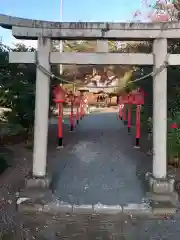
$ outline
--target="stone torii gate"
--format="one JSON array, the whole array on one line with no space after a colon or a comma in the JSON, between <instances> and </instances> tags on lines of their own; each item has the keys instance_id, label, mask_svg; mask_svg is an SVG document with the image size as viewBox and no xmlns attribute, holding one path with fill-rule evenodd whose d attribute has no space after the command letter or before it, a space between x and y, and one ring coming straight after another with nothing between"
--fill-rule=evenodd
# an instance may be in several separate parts
<instances>
[{"instance_id":1,"label":"stone torii gate","mask_svg":"<svg viewBox=\"0 0 180 240\"><path fill-rule=\"evenodd\" d=\"M161 68L153 77L153 148L154 152L153 159L153 171L148 178L152 192L159 194L168 194L172 195L174 191L174 181L171 177L167 175L167 156L166 152L167 142L167 73L166 62L169 65L180 65L180 54L167 54L167 39L175 39L180 38L180 22L156 23L105 23L71 22L54 22L25 19L4 15L0 15L0 25L4 28L12 30L12 35L18 39L38 40L38 47L37 52L9 52L9 63L37 63L49 72L51 64L102 64L106 65L111 64L138 65L153 65L155 70ZM27 186L40 185L48 187L50 182L47 177L46 167L47 157L48 119L49 103L50 81L50 75L44 73L41 69L37 67L36 88L35 122L34 139L33 164L33 170L32 177L27 182ZM153 40L153 53L148 54L142 53L108 53L108 40ZM97 53L77 53L73 52L69 53L52 52L51 46L52 40L97 40Z\"/></svg>"}]
</instances>

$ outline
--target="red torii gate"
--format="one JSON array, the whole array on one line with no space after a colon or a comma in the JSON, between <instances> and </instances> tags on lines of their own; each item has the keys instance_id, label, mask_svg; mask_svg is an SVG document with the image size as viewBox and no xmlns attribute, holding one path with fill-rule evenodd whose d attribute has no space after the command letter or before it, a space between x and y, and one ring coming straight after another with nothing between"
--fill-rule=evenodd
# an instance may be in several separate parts
<instances>
[{"instance_id":1,"label":"red torii gate","mask_svg":"<svg viewBox=\"0 0 180 240\"><path fill-rule=\"evenodd\" d=\"M141 105L145 104L144 103L144 98L146 94L145 95L145 91L139 88L127 94L124 94L119 97L119 105L120 103L119 110L119 116L121 120L124 120L124 124L127 124L128 126L128 131L130 134L131 128L131 112L132 104L136 105L136 142L135 146L139 148L140 134L140 113ZM126 120L126 107L128 104L128 120ZM122 106L123 104L123 108Z\"/></svg>"}]
</instances>

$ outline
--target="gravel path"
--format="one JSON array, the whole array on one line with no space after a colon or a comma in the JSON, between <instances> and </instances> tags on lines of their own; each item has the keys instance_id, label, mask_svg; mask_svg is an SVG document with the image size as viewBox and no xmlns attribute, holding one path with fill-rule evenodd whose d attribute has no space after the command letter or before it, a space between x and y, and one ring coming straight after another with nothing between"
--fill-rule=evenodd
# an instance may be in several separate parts
<instances>
[{"instance_id":1,"label":"gravel path","mask_svg":"<svg viewBox=\"0 0 180 240\"><path fill-rule=\"evenodd\" d=\"M142 198L145 196L144 190L141 185L140 179L137 175L137 163L139 163L139 156L136 151L132 148L131 142L131 138L129 139L122 123L117 118L115 113L108 113L93 114L82 120L78 129L74 134L73 138L76 138L76 142L69 147L67 153L65 148L59 155L59 164L61 164L61 157L67 161L67 165L61 174L57 185L56 194L61 200L75 204L94 204L100 202L104 204L113 204L140 203Z\"/></svg>"},{"instance_id":2,"label":"gravel path","mask_svg":"<svg viewBox=\"0 0 180 240\"><path fill-rule=\"evenodd\" d=\"M144 172L151 171L151 159L144 154L132 148L134 139L127 134L127 130L119 119L117 119L116 114L109 109L108 112L100 113L96 112L82 120L73 133L68 132L67 124L64 129L64 148L59 150L56 149L57 140L55 136L57 130L56 121L51 121L54 123L51 127L49 133L49 141L48 166L49 170L54 172L54 180L55 198L73 204L92 204L96 203L109 204L140 203L146 191L143 179ZM36 212L38 214L26 216L25 231L27 234L27 239L47 240L70 239L87 240L99 239L106 240L110 239L143 240L179 240L180 224L180 219L169 216L155 219L141 219L131 216L83 215L76 216L62 215L56 215L52 216ZM15 193L23 184L24 177L31 168L31 153L23 152L20 147L15 149L20 153L15 155L18 163L12 172L6 173L6 177L0 180L1 194L1 198L5 195L5 199L1 201L0 228L1 233L13 229L17 221L17 215L15 201L16 200ZM8 240L19 239L16 237L9 237Z\"/></svg>"},{"instance_id":3,"label":"gravel path","mask_svg":"<svg viewBox=\"0 0 180 240\"><path fill-rule=\"evenodd\" d=\"M65 135L65 148L54 152L55 167L56 171L55 198L74 204L86 204L101 203L106 204L139 203L146 193L142 176L147 171L151 171L151 159L144 154L132 148L133 142L133 138L127 134L127 130L117 118L115 113L97 113L89 116L82 120L74 133ZM40 240L44 239L51 240L58 240L62 239L75 240L152 240L179 240L180 228L180 221L179 217L166 216L149 219L143 216L137 217L138 216L119 214L121 215L85 214L74 215L66 214L59 214L55 212L53 215L40 213L26 216L26 229L27 239L35 239ZM55 144L51 141L52 146Z\"/></svg>"}]
</instances>

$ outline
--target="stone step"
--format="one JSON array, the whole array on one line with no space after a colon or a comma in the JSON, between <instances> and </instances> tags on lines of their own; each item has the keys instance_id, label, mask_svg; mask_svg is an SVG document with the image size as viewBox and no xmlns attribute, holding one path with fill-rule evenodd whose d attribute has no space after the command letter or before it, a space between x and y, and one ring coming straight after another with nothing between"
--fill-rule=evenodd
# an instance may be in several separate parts
<instances>
[{"instance_id":1,"label":"stone step","mask_svg":"<svg viewBox=\"0 0 180 240\"><path fill-rule=\"evenodd\" d=\"M151 201L164 202L170 202L174 204L177 204L178 200L178 194L175 192L166 193L162 193L158 194L160 193L147 192L146 194L146 198Z\"/></svg>"},{"instance_id":2,"label":"stone step","mask_svg":"<svg viewBox=\"0 0 180 240\"><path fill-rule=\"evenodd\" d=\"M26 188L42 188L46 189L46 188L48 189L50 187L52 178L49 174L49 176L46 176L41 178L27 177L25 180L25 184Z\"/></svg>"},{"instance_id":3,"label":"stone step","mask_svg":"<svg viewBox=\"0 0 180 240\"><path fill-rule=\"evenodd\" d=\"M49 195L47 196L52 195L52 191L48 190L50 189L36 188L26 188L21 190L20 190L19 194L18 199L23 198L21 199L26 198L28 198L32 200L38 199L42 199L43 197Z\"/></svg>"},{"instance_id":4,"label":"stone step","mask_svg":"<svg viewBox=\"0 0 180 240\"><path fill-rule=\"evenodd\" d=\"M172 203L168 201L158 202L152 201L151 205L153 214L156 215L167 215L167 216L176 214L178 209L177 210L177 206Z\"/></svg>"},{"instance_id":5,"label":"stone step","mask_svg":"<svg viewBox=\"0 0 180 240\"><path fill-rule=\"evenodd\" d=\"M27 201L21 204L17 205L18 212L23 214L32 213L42 212L43 210L43 205L41 204L36 203L32 203L27 200Z\"/></svg>"}]
</instances>

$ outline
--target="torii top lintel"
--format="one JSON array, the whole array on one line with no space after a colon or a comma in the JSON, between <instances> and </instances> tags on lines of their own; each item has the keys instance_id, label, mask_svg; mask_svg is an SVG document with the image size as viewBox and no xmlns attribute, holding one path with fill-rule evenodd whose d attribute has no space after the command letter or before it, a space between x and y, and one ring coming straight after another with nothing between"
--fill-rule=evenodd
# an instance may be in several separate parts
<instances>
[{"instance_id":1,"label":"torii top lintel","mask_svg":"<svg viewBox=\"0 0 180 240\"><path fill-rule=\"evenodd\" d=\"M56 22L37 20L21 18L0 14L0 26L7 29L12 29L12 33L16 38L23 39L38 39L38 37L47 37L58 40L63 39L72 39L76 40L81 39L81 40L86 39L94 40L101 39L109 39L115 40L119 39L124 40L143 40L159 38L172 38L170 39L180 38L180 22L176 21L166 22L150 23L124 23L102 22Z\"/></svg>"}]
</instances>

